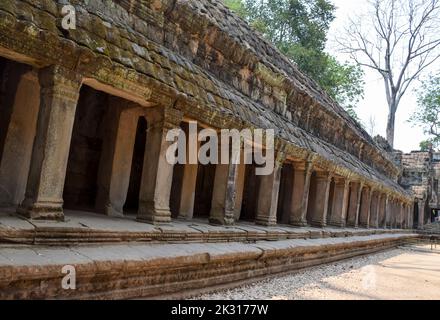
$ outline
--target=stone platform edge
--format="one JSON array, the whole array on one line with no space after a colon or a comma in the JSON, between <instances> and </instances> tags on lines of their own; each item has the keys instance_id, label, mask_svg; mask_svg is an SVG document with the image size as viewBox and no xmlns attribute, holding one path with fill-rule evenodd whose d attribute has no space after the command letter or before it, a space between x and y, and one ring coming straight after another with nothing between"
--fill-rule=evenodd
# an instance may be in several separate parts
<instances>
[{"instance_id":1,"label":"stone platform edge","mask_svg":"<svg viewBox=\"0 0 440 320\"><path fill-rule=\"evenodd\" d=\"M157 245L147 244L95 246L97 247L44 248L32 247L0 249L0 299L132 299L139 298L176 297L180 298L220 286L233 286L241 283L291 271L394 248L419 236L415 234L394 234L392 235L374 235L366 237L334 238L307 240L296 239L273 242L260 242L253 244L234 243L230 244L165 244ZM76 267L77 285L76 290L65 290L60 286L63 276L62 267L68 264ZM19 261L27 255L27 259Z\"/></svg>"},{"instance_id":2,"label":"stone platform edge","mask_svg":"<svg viewBox=\"0 0 440 320\"><path fill-rule=\"evenodd\" d=\"M271 241L276 241L292 239L312 239L378 235L385 234L398 234L413 233L413 230L385 229L369 229L341 228L329 226L325 228L299 227L280 225L273 227L265 227L249 224L238 224L232 227L211 226L206 222L177 221L169 225L156 226L143 224L125 219L114 219L103 217L97 215L69 216L71 222L61 223L53 223L23 219L11 214L0 213L0 245L37 245L60 246L121 243L125 242L152 243L213 243Z\"/></svg>"}]
</instances>

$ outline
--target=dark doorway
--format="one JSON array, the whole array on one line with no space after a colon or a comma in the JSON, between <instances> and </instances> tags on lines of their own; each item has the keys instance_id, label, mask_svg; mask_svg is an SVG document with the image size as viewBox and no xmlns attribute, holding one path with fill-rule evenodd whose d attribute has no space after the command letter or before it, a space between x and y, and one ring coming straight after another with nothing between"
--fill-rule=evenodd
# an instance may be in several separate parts
<instances>
[{"instance_id":1,"label":"dark doorway","mask_svg":"<svg viewBox=\"0 0 440 320\"><path fill-rule=\"evenodd\" d=\"M277 214L277 222L280 224L288 224L290 219L290 211L291 209L294 179L294 169L293 165L289 163L285 163L282 168L281 175L279 195Z\"/></svg>"},{"instance_id":2,"label":"dark doorway","mask_svg":"<svg viewBox=\"0 0 440 320\"><path fill-rule=\"evenodd\" d=\"M416 202L414 203L413 216L413 228L416 229L418 228L419 218L419 206L418 202Z\"/></svg>"},{"instance_id":3,"label":"dark doorway","mask_svg":"<svg viewBox=\"0 0 440 320\"><path fill-rule=\"evenodd\" d=\"M76 111L71 143L68 163L63 197L65 204L65 208L79 210L94 210L97 191L97 181L103 143L102 130L102 126L105 113L107 109L109 96L105 93L98 91L86 86L83 86Z\"/></svg>"},{"instance_id":4,"label":"dark doorway","mask_svg":"<svg viewBox=\"0 0 440 320\"><path fill-rule=\"evenodd\" d=\"M256 168L257 168L255 164L246 165L245 174L244 192L243 193L242 208L240 218L240 220L245 221L254 222L256 218L256 214L258 199L258 194L260 187L260 178L256 174Z\"/></svg>"},{"instance_id":5,"label":"dark doorway","mask_svg":"<svg viewBox=\"0 0 440 320\"><path fill-rule=\"evenodd\" d=\"M26 72L31 70L31 67L0 57L0 160L1 162L5 142L13 110L16 93L21 76Z\"/></svg>"},{"instance_id":6,"label":"dark doorway","mask_svg":"<svg viewBox=\"0 0 440 320\"><path fill-rule=\"evenodd\" d=\"M136 214L138 210L139 206L139 197L141 185L144 160L146 149L147 132L148 126L146 119L143 117L139 117L136 131L136 135L131 168L129 188L128 190L126 202L124 206L124 212L130 214Z\"/></svg>"},{"instance_id":7,"label":"dark doorway","mask_svg":"<svg viewBox=\"0 0 440 320\"><path fill-rule=\"evenodd\" d=\"M209 218L210 213L211 209L214 186L216 166L212 164L204 165L199 164L198 168L194 207L194 218Z\"/></svg>"}]
</instances>

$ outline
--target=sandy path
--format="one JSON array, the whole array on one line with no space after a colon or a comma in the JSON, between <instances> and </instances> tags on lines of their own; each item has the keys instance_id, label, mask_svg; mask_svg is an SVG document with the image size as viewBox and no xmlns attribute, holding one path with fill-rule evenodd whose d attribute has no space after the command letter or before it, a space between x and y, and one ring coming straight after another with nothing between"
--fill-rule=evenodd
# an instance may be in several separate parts
<instances>
[{"instance_id":1,"label":"sandy path","mask_svg":"<svg viewBox=\"0 0 440 320\"><path fill-rule=\"evenodd\" d=\"M197 299L230 299L234 300L247 299L274 299L287 300L310 299L434 299L440 299L440 251L434 252L425 252L408 248L403 248L368 256L357 258L320 267L311 268L297 273L272 279L235 289L204 295Z\"/></svg>"}]
</instances>

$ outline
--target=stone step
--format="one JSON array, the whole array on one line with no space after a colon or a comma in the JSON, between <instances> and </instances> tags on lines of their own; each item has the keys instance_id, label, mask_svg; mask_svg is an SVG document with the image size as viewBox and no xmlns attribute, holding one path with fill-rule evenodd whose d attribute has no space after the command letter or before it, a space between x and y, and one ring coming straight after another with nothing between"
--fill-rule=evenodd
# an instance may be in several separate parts
<instances>
[{"instance_id":1,"label":"stone step","mask_svg":"<svg viewBox=\"0 0 440 320\"><path fill-rule=\"evenodd\" d=\"M337 237L366 236L376 234L411 233L407 230L363 229L328 227L324 228L298 227L280 225L273 227L262 227L251 223L241 222L232 227L214 226L203 220L197 221L174 220L171 224L156 226L135 221L134 218L113 218L97 214L80 212L66 212L66 222L55 222L28 220L19 217L12 213L0 213L0 244L49 245L99 244L129 242L156 243L183 243L245 242L250 243L263 240L272 241L291 239L309 239Z\"/></svg>"},{"instance_id":2,"label":"stone step","mask_svg":"<svg viewBox=\"0 0 440 320\"><path fill-rule=\"evenodd\" d=\"M62 247L20 246L0 246L0 299L41 299L54 298L77 299L129 299L134 298L183 297L219 286L233 286L277 274L389 249L403 244L407 241L419 237L414 234L390 234L359 237L316 239L294 239L271 242L261 241L253 244L233 243L128 244ZM76 290L66 290L62 288L63 269L65 265L74 266L76 274Z\"/></svg>"}]
</instances>

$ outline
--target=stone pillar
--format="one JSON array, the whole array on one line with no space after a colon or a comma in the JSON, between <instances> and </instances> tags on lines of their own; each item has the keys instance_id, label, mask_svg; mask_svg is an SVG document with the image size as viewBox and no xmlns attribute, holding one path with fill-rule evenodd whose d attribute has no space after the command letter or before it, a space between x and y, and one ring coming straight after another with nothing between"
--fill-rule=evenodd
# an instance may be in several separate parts
<instances>
[{"instance_id":1,"label":"stone pillar","mask_svg":"<svg viewBox=\"0 0 440 320\"><path fill-rule=\"evenodd\" d=\"M404 213L405 211L405 206L403 202L400 202L399 209L399 227L400 229L404 229L405 219Z\"/></svg>"},{"instance_id":2,"label":"stone pillar","mask_svg":"<svg viewBox=\"0 0 440 320\"><path fill-rule=\"evenodd\" d=\"M293 191L291 205L290 224L297 226L303 227L307 226L307 214L309 198L309 194L311 178L313 170L313 162L309 161L302 164L294 164Z\"/></svg>"},{"instance_id":3,"label":"stone pillar","mask_svg":"<svg viewBox=\"0 0 440 320\"><path fill-rule=\"evenodd\" d=\"M145 157L143 166L142 179L140 192L139 210L137 220L155 224L158 223L167 223L171 221L170 200L174 164L169 163L166 158L167 149L174 143L166 140L166 136L169 130L180 128L180 124L183 118L183 114L181 111L171 108L156 107L147 113L148 126Z\"/></svg>"},{"instance_id":4,"label":"stone pillar","mask_svg":"<svg viewBox=\"0 0 440 320\"><path fill-rule=\"evenodd\" d=\"M404 211L405 219L405 229L410 229L410 218L409 214L410 210L410 206L411 205L407 204L405 206L405 213Z\"/></svg>"},{"instance_id":5,"label":"stone pillar","mask_svg":"<svg viewBox=\"0 0 440 320\"><path fill-rule=\"evenodd\" d=\"M425 207L425 203L422 199L422 201L419 201L418 206L419 206L418 223L418 229L423 229L424 227Z\"/></svg>"},{"instance_id":6,"label":"stone pillar","mask_svg":"<svg viewBox=\"0 0 440 320\"><path fill-rule=\"evenodd\" d=\"M373 192L372 195L370 212L369 227L372 228L378 228L378 220L379 210L380 198L380 194L376 192Z\"/></svg>"},{"instance_id":7,"label":"stone pillar","mask_svg":"<svg viewBox=\"0 0 440 320\"><path fill-rule=\"evenodd\" d=\"M389 225L390 229L394 229L394 216L395 212L394 199L392 199L390 200L390 204L389 221Z\"/></svg>"},{"instance_id":8,"label":"stone pillar","mask_svg":"<svg viewBox=\"0 0 440 320\"><path fill-rule=\"evenodd\" d=\"M217 164L214 181L214 186L210 216L209 220L211 224L220 225L233 225L237 217L238 208L241 211L241 203L243 195L245 169L243 157L241 156L240 164L234 164L232 157L230 160L230 164Z\"/></svg>"},{"instance_id":9,"label":"stone pillar","mask_svg":"<svg viewBox=\"0 0 440 320\"><path fill-rule=\"evenodd\" d=\"M285 157L284 153L280 152L277 155L277 157L273 173L271 175L261 176L260 179L260 186L258 194L257 210L256 215L256 224L267 226L271 226L276 225L277 221L277 211L279 194L281 174L281 171Z\"/></svg>"},{"instance_id":10,"label":"stone pillar","mask_svg":"<svg viewBox=\"0 0 440 320\"><path fill-rule=\"evenodd\" d=\"M57 66L52 66L39 71L40 87L40 105L37 123L37 127L32 154L31 162L26 191L25 199L17 211L21 214L34 219L56 219L60 220L64 218L63 209L63 191L75 114L82 80L80 76L71 71L65 70Z\"/></svg>"},{"instance_id":11,"label":"stone pillar","mask_svg":"<svg viewBox=\"0 0 440 320\"><path fill-rule=\"evenodd\" d=\"M397 229L399 228L400 212L400 205L398 200L396 200L394 210L394 228Z\"/></svg>"},{"instance_id":12,"label":"stone pillar","mask_svg":"<svg viewBox=\"0 0 440 320\"><path fill-rule=\"evenodd\" d=\"M347 222L347 226L355 228L359 227L358 226L358 219L360 206L360 202L363 185L362 184L357 182L353 182L350 191L350 199L348 213Z\"/></svg>"},{"instance_id":13,"label":"stone pillar","mask_svg":"<svg viewBox=\"0 0 440 320\"><path fill-rule=\"evenodd\" d=\"M386 229L386 203L387 195L383 194L382 193L381 197L379 213L379 222L378 224L379 228Z\"/></svg>"},{"instance_id":14,"label":"stone pillar","mask_svg":"<svg viewBox=\"0 0 440 320\"><path fill-rule=\"evenodd\" d=\"M313 202L309 204L310 218L310 225L317 227L325 227L327 224L327 215L329 203L329 198L332 175L327 172L318 171L316 174L316 188Z\"/></svg>"},{"instance_id":15,"label":"stone pillar","mask_svg":"<svg viewBox=\"0 0 440 320\"><path fill-rule=\"evenodd\" d=\"M397 227L397 200L394 200L392 204L392 208L391 223L392 229L396 229Z\"/></svg>"},{"instance_id":16,"label":"stone pillar","mask_svg":"<svg viewBox=\"0 0 440 320\"><path fill-rule=\"evenodd\" d=\"M372 190L370 189L365 188L362 194L362 199L361 210L360 214L359 225L364 228L369 228L369 221L371 209Z\"/></svg>"},{"instance_id":17,"label":"stone pillar","mask_svg":"<svg viewBox=\"0 0 440 320\"><path fill-rule=\"evenodd\" d=\"M242 159L239 165L238 166L238 175L236 184L236 188L237 192L235 204L235 221L238 221L240 218L242 207L243 197L245 184L246 166L245 162L244 161L244 154L242 154Z\"/></svg>"},{"instance_id":18,"label":"stone pillar","mask_svg":"<svg viewBox=\"0 0 440 320\"><path fill-rule=\"evenodd\" d=\"M389 195L387 195L386 202L386 215L385 224L385 228L389 228L390 229L392 228L391 225L392 205L392 200Z\"/></svg>"},{"instance_id":19,"label":"stone pillar","mask_svg":"<svg viewBox=\"0 0 440 320\"><path fill-rule=\"evenodd\" d=\"M192 132L191 126L195 124L190 124L190 130L187 135L187 162L184 166L183 171L182 186L181 184L179 215L180 218L189 219L193 218L196 187L197 181L198 167L198 163L194 163L197 159L191 159L196 153L198 156L198 151L200 147L197 136L198 135L194 136ZM197 148L197 150L192 150L192 148ZM198 143L194 143L195 140Z\"/></svg>"},{"instance_id":20,"label":"stone pillar","mask_svg":"<svg viewBox=\"0 0 440 320\"><path fill-rule=\"evenodd\" d=\"M40 98L40 92L37 72L25 72L27 73L20 72L20 77L14 97L11 116L5 140L2 156L0 160L0 206L12 206L16 207L24 200L32 153L33 144L36 130Z\"/></svg>"},{"instance_id":21,"label":"stone pillar","mask_svg":"<svg viewBox=\"0 0 440 320\"><path fill-rule=\"evenodd\" d=\"M98 211L111 216L123 216L123 208L126 200L129 187L131 168L138 121L142 113L142 108L135 107L136 105L120 98L110 97L109 102L109 109L104 120L105 121L104 142L101 157L98 175L98 190L97 194L96 207Z\"/></svg>"},{"instance_id":22,"label":"stone pillar","mask_svg":"<svg viewBox=\"0 0 440 320\"><path fill-rule=\"evenodd\" d=\"M209 221L213 224L220 225L233 225L235 221L235 207L237 197L236 186L238 179L239 166L235 164L224 165L219 163L216 167L213 195L212 204Z\"/></svg>"},{"instance_id":23,"label":"stone pillar","mask_svg":"<svg viewBox=\"0 0 440 320\"><path fill-rule=\"evenodd\" d=\"M184 164L182 184L180 198L179 218L192 219L194 210L194 206L195 194L197 178L198 169L198 165L194 164Z\"/></svg>"},{"instance_id":24,"label":"stone pillar","mask_svg":"<svg viewBox=\"0 0 440 320\"><path fill-rule=\"evenodd\" d=\"M333 198L333 206L329 223L331 225L339 227L345 227L346 223L346 219L348 208L349 195L350 187L350 181L344 178L338 177L335 180L335 186Z\"/></svg>"},{"instance_id":25,"label":"stone pillar","mask_svg":"<svg viewBox=\"0 0 440 320\"><path fill-rule=\"evenodd\" d=\"M405 202L402 207L402 229L408 229L408 206Z\"/></svg>"}]
</instances>

